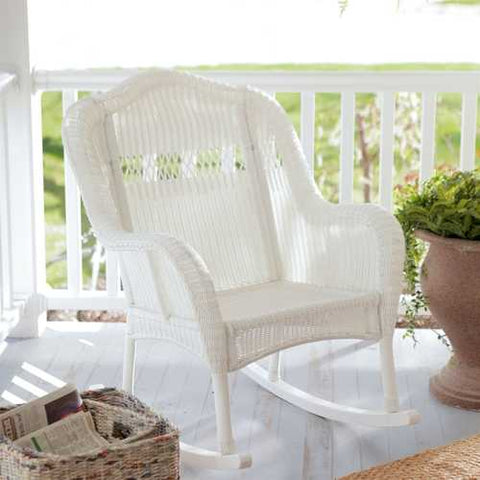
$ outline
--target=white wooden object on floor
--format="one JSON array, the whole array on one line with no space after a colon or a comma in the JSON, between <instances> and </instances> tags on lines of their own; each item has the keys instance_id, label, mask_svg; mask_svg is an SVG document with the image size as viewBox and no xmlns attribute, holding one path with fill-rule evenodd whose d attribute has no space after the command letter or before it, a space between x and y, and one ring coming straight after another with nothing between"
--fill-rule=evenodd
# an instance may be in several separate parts
<instances>
[{"instance_id":1,"label":"white wooden object on floor","mask_svg":"<svg viewBox=\"0 0 480 480\"><path fill-rule=\"evenodd\" d=\"M249 455L236 453L231 420L228 375L267 356L297 345L332 338L359 338L380 341L385 410L370 412L321 401L279 379L281 365L277 355L271 360L270 375L251 366L250 377L295 405L326 418L375 426L410 425L419 418L415 411L399 411L391 343L398 305L404 248L402 231L391 214L375 205L333 205L322 199L316 188L295 131L278 102L253 88L229 86L180 72L161 70L139 75L107 93L82 100L69 109L64 121L64 141L93 227L105 247L119 256L124 286L129 305L124 371L124 387L132 392L136 342L144 337L173 342L196 354L209 365L212 374L219 454L186 447L187 457L197 465L223 468L249 466ZM346 93L342 99L347 135L353 135L354 94ZM342 168L353 169L349 151L342 152ZM342 199L347 201L351 174L343 189Z\"/></svg>"}]
</instances>

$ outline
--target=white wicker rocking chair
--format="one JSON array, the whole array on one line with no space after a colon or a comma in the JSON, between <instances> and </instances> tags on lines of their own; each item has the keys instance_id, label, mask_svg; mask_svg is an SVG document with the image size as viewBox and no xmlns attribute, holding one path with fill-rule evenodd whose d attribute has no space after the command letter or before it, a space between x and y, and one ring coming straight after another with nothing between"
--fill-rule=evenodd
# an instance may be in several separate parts
<instances>
[{"instance_id":1,"label":"white wicker rocking chair","mask_svg":"<svg viewBox=\"0 0 480 480\"><path fill-rule=\"evenodd\" d=\"M297 136L285 113L275 100L251 88L228 86L184 73L162 70L141 74L108 92L76 103L66 114L63 133L68 153L93 227L106 249L119 252L123 284L129 304L125 353L123 385L128 392L133 390L135 344L139 338L154 338L174 342L202 358L211 369L214 389L219 453L182 444L184 461L210 468L244 468L252 462L249 454L236 453L230 417L227 373L243 368L247 375L274 394L311 413L335 420L377 426L398 426L416 423L418 415L414 410L400 411L396 389L392 341L399 296L404 247L402 233L395 219L380 207L369 205L333 205L322 199L309 173ZM280 380L280 351L288 347L335 337L380 340L380 358L386 411L372 411L338 405L310 395ZM253 362L271 354L269 372Z\"/></svg>"}]
</instances>

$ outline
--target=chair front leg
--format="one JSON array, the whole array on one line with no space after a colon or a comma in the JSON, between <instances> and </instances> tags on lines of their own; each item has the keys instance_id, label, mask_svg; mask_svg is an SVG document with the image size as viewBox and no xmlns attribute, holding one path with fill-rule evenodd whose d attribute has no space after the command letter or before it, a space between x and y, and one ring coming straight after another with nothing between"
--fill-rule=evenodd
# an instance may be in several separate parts
<instances>
[{"instance_id":1,"label":"chair front leg","mask_svg":"<svg viewBox=\"0 0 480 480\"><path fill-rule=\"evenodd\" d=\"M235 450L235 443L233 437L233 432L232 428L228 378L228 373L224 373L218 374L212 373L212 382L214 391L217 429L217 437L220 451L222 455L234 454Z\"/></svg>"},{"instance_id":2,"label":"chair front leg","mask_svg":"<svg viewBox=\"0 0 480 480\"><path fill-rule=\"evenodd\" d=\"M388 412L395 412L399 411L399 402L396 381L395 368L393 350L393 332L384 335L380 342L380 355L382 379L384 395L385 409Z\"/></svg>"},{"instance_id":3,"label":"chair front leg","mask_svg":"<svg viewBox=\"0 0 480 480\"><path fill-rule=\"evenodd\" d=\"M123 377L122 388L127 392L133 394L134 388L135 363L136 343L135 338L128 334L125 334L125 344L123 370Z\"/></svg>"}]
</instances>

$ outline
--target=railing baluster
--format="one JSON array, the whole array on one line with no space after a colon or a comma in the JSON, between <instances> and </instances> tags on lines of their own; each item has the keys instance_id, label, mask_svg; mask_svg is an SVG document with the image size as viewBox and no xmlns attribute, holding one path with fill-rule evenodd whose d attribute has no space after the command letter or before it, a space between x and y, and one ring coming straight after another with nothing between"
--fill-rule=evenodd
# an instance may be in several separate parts
<instances>
[{"instance_id":1,"label":"railing baluster","mask_svg":"<svg viewBox=\"0 0 480 480\"><path fill-rule=\"evenodd\" d=\"M354 162L354 133L355 97L355 93L349 91L341 93L341 138L340 161L340 174L339 199L341 203L351 203L353 200L353 184Z\"/></svg>"},{"instance_id":2,"label":"railing baluster","mask_svg":"<svg viewBox=\"0 0 480 480\"><path fill-rule=\"evenodd\" d=\"M78 295L82 289L82 243L81 220L81 201L77 183L70 165L68 157L65 151L64 156L65 160L64 167L65 174L66 226L67 266L68 289L73 295ZM63 91L62 95L64 116L69 106L77 101L78 91L70 89Z\"/></svg>"},{"instance_id":3,"label":"railing baluster","mask_svg":"<svg viewBox=\"0 0 480 480\"><path fill-rule=\"evenodd\" d=\"M436 93L428 91L422 93L422 109L421 132L421 142L420 169L420 183L427 179L433 174L434 168L435 143L436 109Z\"/></svg>"},{"instance_id":4,"label":"railing baluster","mask_svg":"<svg viewBox=\"0 0 480 480\"><path fill-rule=\"evenodd\" d=\"M464 93L462 103L462 116L461 139L461 151L460 168L463 170L470 170L474 168L475 164L475 155L477 112L477 93Z\"/></svg>"},{"instance_id":5,"label":"railing baluster","mask_svg":"<svg viewBox=\"0 0 480 480\"><path fill-rule=\"evenodd\" d=\"M315 125L315 92L301 92L301 140L307 163L312 173L314 172L314 147Z\"/></svg>"},{"instance_id":6,"label":"railing baluster","mask_svg":"<svg viewBox=\"0 0 480 480\"><path fill-rule=\"evenodd\" d=\"M394 92L383 92L380 97L381 103L381 129L380 152L380 183L379 187L380 193L380 202L382 206L391 211L393 204L393 171L394 149L394 115L395 111Z\"/></svg>"}]
</instances>

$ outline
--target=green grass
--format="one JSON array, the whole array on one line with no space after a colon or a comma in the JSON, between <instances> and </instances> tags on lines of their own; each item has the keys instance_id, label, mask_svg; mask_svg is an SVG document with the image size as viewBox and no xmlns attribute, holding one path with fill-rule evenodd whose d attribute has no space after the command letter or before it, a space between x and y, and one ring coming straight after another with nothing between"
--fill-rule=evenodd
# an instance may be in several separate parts
<instances>
[{"instance_id":1,"label":"green grass","mask_svg":"<svg viewBox=\"0 0 480 480\"><path fill-rule=\"evenodd\" d=\"M60 92L47 92L42 97L45 202L47 259L47 280L50 285L57 288L66 286L65 236L65 215L63 149L61 138L62 109ZM333 201L338 201L339 140L338 135L338 123L340 116L340 95L336 93L318 93L316 97L315 138L315 178L325 197ZM235 65L199 66L188 69L201 70L236 70L333 71L397 71L430 70L440 71L457 70L469 71L480 70L480 65L464 63L460 64L411 64L362 65L342 64L319 64ZM457 94L440 94L437 99L436 165L458 165L460 144L461 96ZM277 95L277 99L287 111L298 133L300 133L300 95L296 93L282 93ZM378 180L379 164L378 145L373 145L371 150L373 161L373 174L372 193L374 202L378 197ZM394 182L402 184L405 175L412 169L406 166L406 160L397 154L395 158L396 173ZM355 163L355 201L362 201L362 190L358 152L356 152ZM365 109L377 100L374 94L360 94L355 97L357 110ZM89 287L91 268L89 257L85 256L84 261L84 286ZM368 130L379 128L379 119L367 115L365 123ZM82 217L82 231L85 235L91 229L84 211ZM418 169L418 152L412 150L409 163ZM88 249L93 246L93 239L89 236L85 245ZM480 157L480 139L477 143L477 157Z\"/></svg>"}]
</instances>

